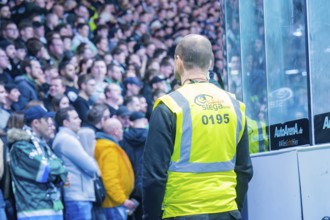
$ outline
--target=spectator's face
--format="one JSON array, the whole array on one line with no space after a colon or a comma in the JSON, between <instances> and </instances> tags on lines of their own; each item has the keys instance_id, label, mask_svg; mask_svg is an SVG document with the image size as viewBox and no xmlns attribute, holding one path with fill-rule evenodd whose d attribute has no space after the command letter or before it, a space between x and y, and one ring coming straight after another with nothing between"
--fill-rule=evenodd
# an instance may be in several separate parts
<instances>
[{"instance_id":1,"label":"spectator's face","mask_svg":"<svg viewBox=\"0 0 330 220\"><path fill-rule=\"evenodd\" d=\"M69 65L68 63L64 69L64 73L63 76L69 81L74 81L76 78L76 74L74 65L73 65L69 63Z\"/></svg>"},{"instance_id":2,"label":"spectator's face","mask_svg":"<svg viewBox=\"0 0 330 220\"><path fill-rule=\"evenodd\" d=\"M65 95L61 100L59 104L59 108L62 109L68 107L69 107L70 103L69 104L69 100Z\"/></svg>"},{"instance_id":3,"label":"spectator's face","mask_svg":"<svg viewBox=\"0 0 330 220\"><path fill-rule=\"evenodd\" d=\"M54 124L52 119L50 118L43 118L35 120L31 123L33 123L33 128L39 133L41 137L46 138L44 139L48 140L54 136Z\"/></svg>"},{"instance_id":4,"label":"spectator's face","mask_svg":"<svg viewBox=\"0 0 330 220\"><path fill-rule=\"evenodd\" d=\"M0 49L0 69L4 69L8 67L9 63L9 60L4 50Z\"/></svg>"},{"instance_id":5,"label":"spectator's face","mask_svg":"<svg viewBox=\"0 0 330 220\"><path fill-rule=\"evenodd\" d=\"M139 97L134 97L131 102L127 104L127 106L128 110L132 112L135 111L140 111L141 107L140 106L140 102L138 98Z\"/></svg>"},{"instance_id":6,"label":"spectator's face","mask_svg":"<svg viewBox=\"0 0 330 220\"><path fill-rule=\"evenodd\" d=\"M71 38L64 38L63 41L64 46L63 47L64 50L70 50L71 48L71 42L72 42Z\"/></svg>"},{"instance_id":7,"label":"spectator's face","mask_svg":"<svg viewBox=\"0 0 330 220\"><path fill-rule=\"evenodd\" d=\"M153 90L159 89L163 91L166 91L166 85L165 81L159 81L161 82L154 83L152 86Z\"/></svg>"},{"instance_id":8,"label":"spectator's face","mask_svg":"<svg viewBox=\"0 0 330 220\"><path fill-rule=\"evenodd\" d=\"M50 51L53 55L58 56L62 56L64 51L64 45L62 40L60 39L62 38L55 38L54 40L53 38L52 44L50 46Z\"/></svg>"},{"instance_id":9,"label":"spectator's face","mask_svg":"<svg viewBox=\"0 0 330 220\"><path fill-rule=\"evenodd\" d=\"M53 11L59 18L63 18L64 16L64 7L62 5L58 4L53 7Z\"/></svg>"},{"instance_id":10,"label":"spectator's face","mask_svg":"<svg viewBox=\"0 0 330 220\"><path fill-rule=\"evenodd\" d=\"M64 126L70 129L76 133L79 131L81 123L81 120L78 115L76 111L74 110L68 112L68 117L69 115L68 119L63 121Z\"/></svg>"},{"instance_id":11,"label":"spectator's face","mask_svg":"<svg viewBox=\"0 0 330 220\"><path fill-rule=\"evenodd\" d=\"M21 95L18 89L15 88L13 89L8 93L8 97L7 98L13 102L18 102L20 95Z\"/></svg>"},{"instance_id":12,"label":"spectator's face","mask_svg":"<svg viewBox=\"0 0 330 220\"><path fill-rule=\"evenodd\" d=\"M85 6L81 5L76 9L78 10L75 10L76 14L80 17L82 17L87 21L89 18L89 12L87 8Z\"/></svg>"},{"instance_id":13,"label":"spectator's face","mask_svg":"<svg viewBox=\"0 0 330 220\"><path fill-rule=\"evenodd\" d=\"M59 94L64 94L66 88L65 87L62 83L63 82L59 79L53 79L51 82L50 89L49 91L51 96L53 97Z\"/></svg>"},{"instance_id":14,"label":"spectator's face","mask_svg":"<svg viewBox=\"0 0 330 220\"><path fill-rule=\"evenodd\" d=\"M7 92L6 91L3 85L0 85L0 104L2 105L6 103Z\"/></svg>"},{"instance_id":15,"label":"spectator's face","mask_svg":"<svg viewBox=\"0 0 330 220\"><path fill-rule=\"evenodd\" d=\"M47 80L48 83L52 78L55 78L59 76L59 74L57 68L54 67L54 68L49 69L45 70L45 76Z\"/></svg>"},{"instance_id":16,"label":"spectator's face","mask_svg":"<svg viewBox=\"0 0 330 220\"><path fill-rule=\"evenodd\" d=\"M0 11L0 17L3 18L9 19L11 16L11 14L9 6L3 6Z\"/></svg>"},{"instance_id":17,"label":"spectator's face","mask_svg":"<svg viewBox=\"0 0 330 220\"><path fill-rule=\"evenodd\" d=\"M12 23L8 25L7 25L6 29L3 32L4 37L9 39L14 40L18 38L19 34L18 29L16 25L17 24Z\"/></svg>"},{"instance_id":18,"label":"spectator's face","mask_svg":"<svg viewBox=\"0 0 330 220\"><path fill-rule=\"evenodd\" d=\"M26 50L22 48L18 49L16 51L16 58L17 58L21 61L23 61L25 59L26 55Z\"/></svg>"},{"instance_id":19,"label":"spectator's face","mask_svg":"<svg viewBox=\"0 0 330 220\"><path fill-rule=\"evenodd\" d=\"M21 34L22 39L26 41L32 38L33 38L34 34L33 32L33 28L31 27L27 27L25 28L20 31L20 36Z\"/></svg>"},{"instance_id":20,"label":"spectator's face","mask_svg":"<svg viewBox=\"0 0 330 220\"><path fill-rule=\"evenodd\" d=\"M34 28L34 36L37 38L44 37L45 35L45 31L44 26L39 26L41 27Z\"/></svg>"},{"instance_id":21,"label":"spectator's face","mask_svg":"<svg viewBox=\"0 0 330 220\"><path fill-rule=\"evenodd\" d=\"M104 126L106 122L110 117L110 111L107 109L103 112L102 117L100 123L102 128L103 126L104 128Z\"/></svg>"},{"instance_id":22,"label":"spectator's face","mask_svg":"<svg viewBox=\"0 0 330 220\"><path fill-rule=\"evenodd\" d=\"M121 123L123 128L129 128L130 127L130 123L129 116L118 116L118 119Z\"/></svg>"},{"instance_id":23,"label":"spectator's face","mask_svg":"<svg viewBox=\"0 0 330 220\"><path fill-rule=\"evenodd\" d=\"M96 79L103 79L105 77L106 73L106 66L105 62L100 60L101 61L96 61L93 66L91 72L92 72L92 76Z\"/></svg>"},{"instance_id":24,"label":"spectator's face","mask_svg":"<svg viewBox=\"0 0 330 220\"><path fill-rule=\"evenodd\" d=\"M107 98L110 97L112 98L110 99L117 101L117 105L118 103L119 105L122 100L121 90L120 86L119 86L116 84L110 84L109 87L110 93Z\"/></svg>"},{"instance_id":25,"label":"spectator's face","mask_svg":"<svg viewBox=\"0 0 330 220\"><path fill-rule=\"evenodd\" d=\"M40 62L36 60L32 60L31 62L30 71L30 75L35 79L39 78L41 74L42 76L43 74L43 72L41 68Z\"/></svg>"},{"instance_id":26,"label":"spectator's face","mask_svg":"<svg viewBox=\"0 0 330 220\"><path fill-rule=\"evenodd\" d=\"M141 87L137 85L133 84L129 84L128 83L127 88L130 92L132 95L138 95L141 89Z\"/></svg>"},{"instance_id":27,"label":"spectator's face","mask_svg":"<svg viewBox=\"0 0 330 220\"><path fill-rule=\"evenodd\" d=\"M16 50L14 45L9 45L6 49L6 53L8 57L8 58L13 59L15 58L16 54Z\"/></svg>"},{"instance_id":28,"label":"spectator's face","mask_svg":"<svg viewBox=\"0 0 330 220\"><path fill-rule=\"evenodd\" d=\"M85 25L78 30L81 36L86 37L87 38L89 33L89 29L88 25Z\"/></svg>"},{"instance_id":29,"label":"spectator's face","mask_svg":"<svg viewBox=\"0 0 330 220\"><path fill-rule=\"evenodd\" d=\"M112 69L114 70L110 71L109 72L109 77L114 80L117 81L122 81L122 79L121 68L118 66L114 66Z\"/></svg>"},{"instance_id":30,"label":"spectator's face","mask_svg":"<svg viewBox=\"0 0 330 220\"><path fill-rule=\"evenodd\" d=\"M166 77L169 77L173 72L173 67L169 65L162 65L161 67L160 65L160 70L162 74Z\"/></svg>"},{"instance_id":31,"label":"spectator's face","mask_svg":"<svg viewBox=\"0 0 330 220\"><path fill-rule=\"evenodd\" d=\"M102 51L104 52L108 52L109 50L108 44L108 40L105 38L104 38L97 44L97 48Z\"/></svg>"},{"instance_id":32,"label":"spectator's face","mask_svg":"<svg viewBox=\"0 0 330 220\"><path fill-rule=\"evenodd\" d=\"M87 83L85 83L84 92L85 90L85 92L89 97L93 95L95 91L95 87L96 83L94 79L89 79L91 80L87 81Z\"/></svg>"},{"instance_id":33,"label":"spectator's face","mask_svg":"<svg viewBox=\"0 0 330 220\"><path fill-rule=\"evenodd\" d=\"M148 112L147 111L148 105L145 97L141 96L140 98L139 96L140 107L140 111L144 113Z\"/></svg>"}]
</instances>

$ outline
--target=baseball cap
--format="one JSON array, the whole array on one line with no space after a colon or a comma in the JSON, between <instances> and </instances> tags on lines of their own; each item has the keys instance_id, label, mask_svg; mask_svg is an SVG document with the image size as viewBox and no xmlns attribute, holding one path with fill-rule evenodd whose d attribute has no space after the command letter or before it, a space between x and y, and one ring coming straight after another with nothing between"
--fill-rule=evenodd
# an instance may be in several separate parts
<instances>
[{"instance_id":1,"label":"baseball cap","mask_svg":"<svg viewBox=\"0 0 330 220\"><path fill-rule=\"evenodd\" d=\"M126 106L123 105L119 107L115 114L115 115L120 116L130 116L131 114L131 113Z\"/></svg>"},{"instance_id":2,"label":"baseball cap","mask_svg":"<svg viewBox=\"0 0 330 220\"><path fill-rule=\"evenodd\" d=\"M166 78L162 76L155 76L151 79L150 83L152 86L152 84L160 82L166 80Z\"/></svg>"},{"instance_id":3,"label":"baseball cap","mask_svg":"<svg viewBox=\"0 0 330 220\"><path fill-rule=\"evenodd\" d=\"M131 113L130 118L129 116L130 121L134 121L140 119L145 118L145 114L141 112L137 111L135 111Z\"/></svg>"},{"instance_id":4,"label":"baseball cap","mask_svg":"<svg viewBox=\"0 0 330 220\"><path fill-rule=\"evenodd\" d=\"M24 118L26 122L31 122L36 119L46 118L50 117L54 117L55 113L53 112L47 112L46 109L40 106L32 106L30 107L24 111Z\"/></svg>"},{"instance_id":5,"label":"baseball cap","mask_svg":"<svg viewBox=\"0 0 330 220\"><path fill-rule=\"evenodd\" d=\"M141 87L143 86L143 83L136 77L127 77L124 81L124 83L125 85L130 84L134 84Z\"/></svg>"}]
</instances>

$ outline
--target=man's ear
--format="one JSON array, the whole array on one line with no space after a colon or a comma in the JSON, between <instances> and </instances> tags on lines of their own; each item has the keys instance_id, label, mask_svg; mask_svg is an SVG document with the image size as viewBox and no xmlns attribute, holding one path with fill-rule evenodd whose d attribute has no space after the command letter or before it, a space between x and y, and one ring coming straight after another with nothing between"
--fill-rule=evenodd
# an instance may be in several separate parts
<instances>
[{"instance_id":1,"label":"man's ear","mask_svg":"<svg viewBox=\"0 0 330 220\"><path fill-rule=\"evenodd\" d=\"M64 119L63 122L63 126L66 127L68 126L69 121L66 119Z\"/></svg>"}]
</instances>

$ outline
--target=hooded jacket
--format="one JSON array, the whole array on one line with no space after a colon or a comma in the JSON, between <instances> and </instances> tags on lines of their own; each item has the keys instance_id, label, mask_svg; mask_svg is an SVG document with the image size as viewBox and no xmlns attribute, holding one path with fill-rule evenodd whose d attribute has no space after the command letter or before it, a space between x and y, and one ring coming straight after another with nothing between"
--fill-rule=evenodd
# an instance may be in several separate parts
<instances>
[{"instance_id":1,"label":"hooded jacket","mask_svg":"<svg viewBox=\"0 0 330 220\"><path fill-rule=\"evenodd\" d=\"M148 132L148 130L144 128L130 128L129 130L124 133L124 136L122 144L123 148L127 154L132 164L135 176L135 186L134 190L132 194L132 197L137 198L142 198L142 175L143 155L144 147L146 140Z\"/></svg>"},{"instance_id":2,"label":"hooded jacket","mask_svg":"<svg viewBox=\"0 0 330 220\"><path fill-rule=\"evenodd\" d=\"M133 190L134 186L134 173L131 164L127 155L124 150L120 147L113 137L110 136L103 133L98 132L96 135L97 139L95 150L95 158L100 168L103 181L106 191L106 197L103 203L102 202L102 207L107 208L112 208L123 204L129 197Z\"/></svg>"},{"instance_id":3,"label":"hooded jacket","mask_svg":"<svg viewBox=\"0 0 330 220\"><path fill-rule=\"evenodd\" d=\"M62 213L63 205L61 202L60 188L66 180L67 172L62 162L53 152L43 139L39 139L26 131L21 129L10 129L8 132L8 144L12 146L10 152L10 167L12 175L13 190L16 202L17 214L18 219L29 219L53 217L53 219L63 219Z\"/></svg>"}]
</instances>

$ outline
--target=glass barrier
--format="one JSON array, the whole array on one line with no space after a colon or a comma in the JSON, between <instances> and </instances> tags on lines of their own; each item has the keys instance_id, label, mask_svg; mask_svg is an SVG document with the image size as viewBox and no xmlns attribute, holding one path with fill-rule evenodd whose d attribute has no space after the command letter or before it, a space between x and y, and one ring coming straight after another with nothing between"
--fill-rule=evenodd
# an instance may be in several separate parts
<instances>
[{"instance_id":1,"label":"glass barrier","mask_svg":"<svg viewBox=\"0 0 330 220\"><path fill-rule=\"evenodd\" d=\"M266 66L268 89L268 116L270 127L271 149L279 149L294 146L310 144L308 105L307 67L305 23L306 17L304 0L269 0L264 2L265 39L266 55Z\"/></svg>"},{"instance_id":2,"label":"glass barrier","mask_svg":"<svg viewBox=\"0 0 330 220\"><path fill-rule=\"evenodd\" d=\"M265 151L269 151L269 146L267 109L267 81L266 70L265 55L264 32L264 21L263 0L244 0L246 1L240 1L239 9L240 21L241 51L243 90L243 100L246 105L246 112L248 120L248 124L250 144L250 152L253 153Z\"/></svg>"},{"instance_id":3,"label":"glass barrier","mask_svg":"<svg viewBox=\"0 0 330 220\"><path fill-rule=\"evenodd\" d=\"M320 0L316 1L310 0L307 2L308 8L309 40L310 64L311 80L312 102L312 106L314 118L314 124L315 144L330 142L330 107L328 99L330 95L329 76L328 72L330 68L330 32L329 25L330 15L328 11L330 7L330 1L326 0Z\"/></svg>"}]
</instances>

